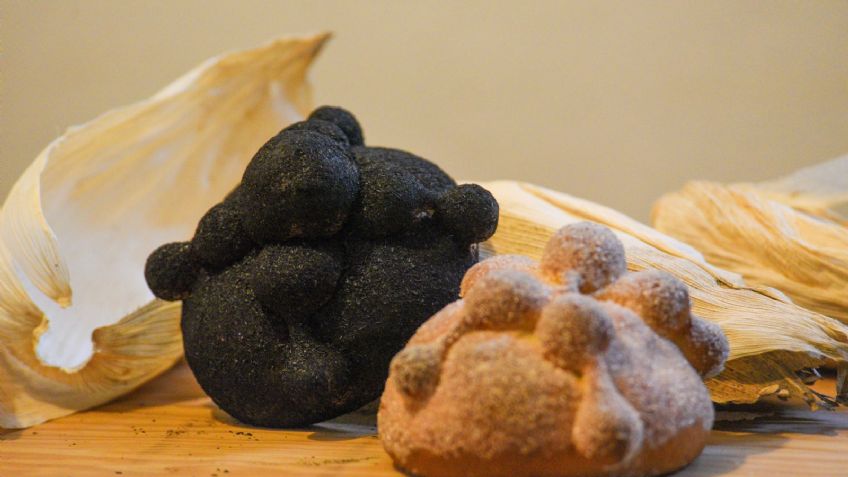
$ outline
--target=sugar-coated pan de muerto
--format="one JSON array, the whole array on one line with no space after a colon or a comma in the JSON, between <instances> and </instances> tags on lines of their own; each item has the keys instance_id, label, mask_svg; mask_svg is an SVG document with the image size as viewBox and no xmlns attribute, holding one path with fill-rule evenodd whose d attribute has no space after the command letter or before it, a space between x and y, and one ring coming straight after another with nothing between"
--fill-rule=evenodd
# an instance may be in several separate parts
<instances>
[{"instance_id":1,"label":"sugar-coated pan de muerto","mask_svg":"<svg viewBox=\"0 0 848 477\"><path fill-rule=\"evenodd\" d=\"M458 185L435 164L401 150L365 146L360 125L347 110L322 106L305 121L289 126L262 146L247 167L239 186L201 219L192 241L163 245L149 257L145 272L148 285L158 298L183 301L181 325L187 362L204 391L223 409L244 423L272 427L302 426L350 412L379 397L388 373L389 363L421 323L458 296L463 275L477 260L477 243L491 237L497 225L498 206L491 194L477 185Z\"/></svg>"},{"instance_id":2,"label":"sugar-coated pan de muerto","mask_svg":"<svg viewBox=\"0 0 848 477\"><path fill-rule=\"evenodd\" d=\"M393 361L378 415L379 433L386 449L400 467L425 477L470 476L652 476L670 472L693 461L704 447L715 413L702 379L719 373L728 355L728 343L718 326L692 315L686 286L674 277L660 271L627 272L623 246L609 229L587 221L561 228L548 243L540 262L517 256L497 256L473 266L462 282L463 299L450 304L423 325Z\"/></svg>"}]
</instances>

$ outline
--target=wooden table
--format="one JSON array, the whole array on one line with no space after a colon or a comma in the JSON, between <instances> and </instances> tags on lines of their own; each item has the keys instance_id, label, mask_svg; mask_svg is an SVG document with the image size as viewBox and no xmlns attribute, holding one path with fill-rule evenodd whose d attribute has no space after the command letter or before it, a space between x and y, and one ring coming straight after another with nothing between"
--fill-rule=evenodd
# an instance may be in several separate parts
<instances>
[{"instance_id":1,"label":"wooden table","mask_svg":"<svg viewBox=\"0 0 848 477\"><path fill-rule=\"evenodd\" d=\"M353 415L302 430L290 431L258 429L239 424L217 409L198 387L184 363L125 398L102 407L20 431L0 431L0 477L43 476L196 476L200 477L323 476L395 476L403 474L396 471L377 438L373 416ZM812 412L800 406L781 406L767 417L737 421L719 421L701 458L675 477L712 476L741 476L848 477L848 410ZM751 416L740 412L722 413L722 417L738 418ZM831 381L822 383L824 387L833 385Z\"/></svg>"}]
</instances>

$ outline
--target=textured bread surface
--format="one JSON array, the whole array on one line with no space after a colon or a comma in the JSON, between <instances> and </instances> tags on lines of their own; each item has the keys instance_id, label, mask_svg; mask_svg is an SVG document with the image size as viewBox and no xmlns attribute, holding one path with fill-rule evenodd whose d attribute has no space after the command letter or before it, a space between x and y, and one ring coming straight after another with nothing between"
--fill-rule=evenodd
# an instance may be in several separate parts
<instances>
[{"instance_id":1,"label":"textured bread surface","mask_svg":"<svg viewBox=\"0 0 848 477\"><path fill-rule=\"evenodd\" d=\"M352 113L337 107L326 106L316 109L307 120L292 124L264 144L250 161L238 187L201 218L192 241L165 244L149 255L144 275L154 295L165 300L183 300L181 327L186 359L200 385L219 407L243 423L264 427L298 427L328 420L355 410L380 397L391 360L423 321L458 297L463 274L478 260L477 243L489 238L498 226L498 204L487 190L472 184L459 185L435 164L402 150L364 145L362 129Z\"/></svg>"},{"instance_id":2,"label":"textured bread surface","mask_svg":"<svg viewBox=\"0 0 848 477\"><path fill-rule=\"evenodd\" d=\"M607 228L586 222L565 227L552 237L539 264L521 256L497 256L470 268L462 283L462 299L452 303L422 325L404 349L394 358L378 415L380 435L386 449L399 466L415 474L430 477L453 476L644 476L664 474L685 466L700 454L713 421L713 406L702 379L720 372L728 353L728 343L718 327L691 314L686 286L670 275L655 271L627 273L623 246Z\"/></svg>"}]
</instances>

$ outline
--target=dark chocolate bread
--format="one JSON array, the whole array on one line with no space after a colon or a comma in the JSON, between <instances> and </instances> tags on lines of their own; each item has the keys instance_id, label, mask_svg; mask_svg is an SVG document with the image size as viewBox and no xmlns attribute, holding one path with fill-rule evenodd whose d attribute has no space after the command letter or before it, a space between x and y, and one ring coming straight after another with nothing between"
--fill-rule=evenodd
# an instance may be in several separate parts
<instances>
[{"instance_id":1,"label":"dark chocolate bread","mask_svg":"<svg viewBox=\"0 0 848 477\"><path fill-rule=\"evenodd\" d=\"M390 362L422 322L456 298L464 272L477 261L477 243L491 237L498 223L498 204L487 190L475 185L459 185L430 161L400 150L364 146L362 130L355 117L344 109L326 106L316 110L307 120L291 125L263 145L248 165L240 185L202 218L191 242L165 244L150 255L144 275L155 296L167 300L183 300L182 327L186 358L200 385L221 408L244 423L269 427L297 427L330 419L354 410L381 396Z\"/></svg>"}]
</instances>

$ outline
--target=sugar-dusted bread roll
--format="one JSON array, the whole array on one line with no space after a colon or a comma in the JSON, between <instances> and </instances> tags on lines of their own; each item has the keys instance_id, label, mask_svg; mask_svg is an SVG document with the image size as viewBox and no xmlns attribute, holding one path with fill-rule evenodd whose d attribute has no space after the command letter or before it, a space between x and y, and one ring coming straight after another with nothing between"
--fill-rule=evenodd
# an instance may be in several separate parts
<instances>
[{"instance_id":1,"label":"sugar-dusted bread roll","mask_svg":"<svg viewBox=\"0 0 848 477\"><path fill-rule=\"evenodd\" d=\"M394 358L378 415L380 437L386 449L401 468L425 477L471 476L649 476L667 473L687 465L700 454L713 422L713 408L702 378L718 374L728 354L728 344L719 327L692 315L686 286L674 277L658 271L627 272L623 246L608 228L586 222L563 227L549 242L539 264L522 256L498 256L480 263L468 271L462 285L463 298L443 309L420 328L405 348Z\"/></svg>"}]
</instances>

